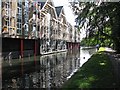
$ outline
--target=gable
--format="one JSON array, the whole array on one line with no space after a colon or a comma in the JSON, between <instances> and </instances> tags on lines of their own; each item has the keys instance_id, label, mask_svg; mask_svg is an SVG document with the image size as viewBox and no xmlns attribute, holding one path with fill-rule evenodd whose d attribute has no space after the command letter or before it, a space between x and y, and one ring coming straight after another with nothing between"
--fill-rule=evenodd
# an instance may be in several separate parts
<instances>
[{"instance_id":1,"label":"gable","mask_svg":"<svg viewBox=\"0 0 120 90\"><path fill-rule=\"evenodd\" d=\"M63 23L67 24L67 21L66 16L64 12L64 6L62 9L59 17L64 20L62 20L63 22Z\"/></svg>"},{"instance_id":2,"label":"gable","mask_svg":"<svg viewBox=\"0 0 120 90\"><path fill-rule=\"evenodd\" d=\"M46 13L50 13L52 17L57 18L57 17L54 5L52 1L53 0L47 0L47 1L44 5L42 9L42 11Z\"/></svg>"}]
</instances>

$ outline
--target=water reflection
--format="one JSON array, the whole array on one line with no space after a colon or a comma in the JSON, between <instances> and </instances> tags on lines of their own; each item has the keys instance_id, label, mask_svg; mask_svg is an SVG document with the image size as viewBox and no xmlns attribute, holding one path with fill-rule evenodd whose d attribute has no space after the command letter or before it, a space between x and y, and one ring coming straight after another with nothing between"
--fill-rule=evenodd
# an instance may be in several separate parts
<instances>
[{"instance_id":1,"label":"water reflection","mask_svg":"<svg viewBox=\"0 0 120 90\"><path fill-rule=\"evenodd\" d=\"M66 52L58 53L50 55L47 55L39 57L33 57L33 61L32 60L31 61L32 57L26 58L27 59L22 59L15 62L20 62L16 64L13 63L13 65L11 68L8 64L5 68L3 63L3 88L50 88L61 87L61 86L67 79L74 71L74 70L79 68L80 64L80 52L78 51L79 52L73 51L69 51L71 52ZM11 62L15 61L16 60L11 60ZM27 60L28 59L30 60Z\"/></svg>"},{"instance_id":2,"label":"water reflection","mask_svg":"<svg viewBox=\"0 0 120 90\"><path fill-rule=\"evenodd\" d=\"M24 58L23 60L23 58L19 60L11 60L12 66L12 67L8 65L8 67L6 63L3 63L3 81L2 79L3 88L56 88L56 87L58 88L62 86L62 84L74 74L74 72L76 72L81 65L81 63L85 62L86 60L80 58L83 58L83 56L87 56L87 54L91 54L91 52L81 51L73 50L75 51L71 51L59 53L48 55L32 57ZM79 54L81 53L82 55Z\"/></svg>"}]
</instances>

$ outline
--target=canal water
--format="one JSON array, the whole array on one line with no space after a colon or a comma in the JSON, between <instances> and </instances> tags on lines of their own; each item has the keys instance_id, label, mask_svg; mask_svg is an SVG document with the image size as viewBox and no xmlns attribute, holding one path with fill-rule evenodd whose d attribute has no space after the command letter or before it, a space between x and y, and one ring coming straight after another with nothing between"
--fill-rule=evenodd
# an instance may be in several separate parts
<instances>
[{"instance_id":1,"label":"canal water","mask_svg":"<svg viewBox=\"0 0 120 90\"><path fill-rule=\"evenodd\" d=\"M95 49L91 49L89 50L79 50L81 51L75 50L70 50L70 51L53 54L41 56L33 56L35 57L30 56L26 58L18 59L4 60L2 63L2 88L57 88L61 87L66 80L67 80L81 67L96 50Z\"/></svg>"}]
</instances>

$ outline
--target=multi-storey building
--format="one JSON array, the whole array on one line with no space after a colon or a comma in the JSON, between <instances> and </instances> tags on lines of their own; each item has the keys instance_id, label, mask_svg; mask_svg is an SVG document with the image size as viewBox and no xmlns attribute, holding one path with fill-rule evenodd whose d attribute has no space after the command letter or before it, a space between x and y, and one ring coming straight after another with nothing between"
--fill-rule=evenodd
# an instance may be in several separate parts
<instances>
[{"instance_id":1,"label":"multi-storey building","mask_svg":"<svg viewBox=\"0 0 120 90\"><path fill-rule=\"evenodd\" d=\"M2 3L2 33L3 37L11 37L9 36L14 35L17 33L15 32L16 26L16 12L17 14L16 6L17 8L16 2L11 2L7 0L3 0Z\"/></svg>"},{"instance_id":2,"label":"multi-storey building","mask_svg":"<svg viewBox=\"0 0 120 90\"><path fill-rule=\"evenodd\" d=\"M59 49L65 49L66 48L65 44L66 45L67 40L66 36L67 38L67 21L65 15L63 6L58 6L60 7L55 7L57 15L58 25L57 34L56 32L58 46Z\"/></svg>"},{"instance_id":3,"label":"multi-storey building","mask_svg":"<svg viewBox=\"0 0 120 90\"><path fill-rule=\"evenodd\" d=\"M79 37L78 33L79 33L71 24L67 22L63 6L55 7L53 1L51 0L46 0L45 2L41 2L38 0L24 0L24 2L23 2L20 0L13 0L15 1L9 0L4 0L2 3L2 27L3 47L3 52L7 52L7 53L3 55L7 55L11 52L16 55L15 51L16 53L17 51L17 56L23 57L24 56L40 54L42 52L46 53L49 52L66 49L66 46L67 42L72 42L70 43L79 42ZM14 48L13 46L14 44Z\"/></svg>"},{"instance_id":4,"label":"multi-storey building","mask_svg":"<svg viewBox=\"0 0 120 90\"><path fill-rule=\"evenodd\" d=\"M28 22L29 18L28 20L29 15L28 17L29 8L27 4L32 2L25 0L24 2L20 0L2 0L2 50L3 54L2 52L4 58L7 58L9 54L12 54L13 57L17 57L22 56L22 58L25 53L26 53L26 49L28 53L29 51L29 50L33 49L33 44L32 46L33 41L28 43L29 42L25 40L24 40L28 30ZM33 50L32 53L34 52ZM28 47L27 45L28 44Z\"/></svg>"},{"instance_id":5,"label":"multi-storey building","mask_svg":"<svg viewBox=\"0 0 120 90\"><path fill-rule=\"evenodd\" d=\"M56 48L56 37L57 25L58 27L57 22L57 18L53 2L51 0L47 0L45 4L45 2L40 2L41 6L42 6L44 7L41 7L40 16L40 22L41 20L40 26L39 37L41 41L40 44L40 48L41 50L39 51L44 52L50 52L54 50L55 52Z\"/></svg>"},{"instance_id":6,"label":"multi-storey building","mask_svg":"<svg viewBox=\"0 0 120 90\"><path fill-rule=\"evenodd\" d=\"M23 36L26 38L28 38L29 34L29 12L30 14L29 9L31 4L30 4L29 0L24 0L26 1L22 2L22 24L23 22L22 26L23 32Z\"/></svg>"},{"instance_id":7,"label":"multi-storey building","mask_svg":"<svg viewBox=\"0 0 120 90\"><path fill-rule=\"evenodd\" d=\"M23 23L22 14L23 16L22 11L23 13L22 6L22 2L23 1L20 0L16 1L17 6L16 4L17 9L16 7L17 11L16 9L17 14L16 12L16 19L15 17L16 21L16 37L18 38L23 36L22 21Z\"/></svg>"},{"instance_id":8,"label":"multi-storey building","mask_svg":"<svg viewBox=\"0 0 120 90\"><path fill-rule=\"evenodd\" d=\"M79 48L80 46L80 30L79 32L78 27L75 26L77 25L74 26L69 23L67 24L68 26L68 38L67 45L68 49Z\"/></svg>"},{"instance_id":9,"label":"multi-storey building","mask_svg":"<svg viewBox=\"0 0 120 90\"><path fill-rule=\"evenodd\" d=\"M29 13L29 6L30 2L29 0L25 0L23 3L21 0L13 0L15 1L9 0L2 0L2 35L3 37L18 38L22 38L27 35L28 35L28 27L29 15L30 11Z\"/></svg>"}]
</instances>

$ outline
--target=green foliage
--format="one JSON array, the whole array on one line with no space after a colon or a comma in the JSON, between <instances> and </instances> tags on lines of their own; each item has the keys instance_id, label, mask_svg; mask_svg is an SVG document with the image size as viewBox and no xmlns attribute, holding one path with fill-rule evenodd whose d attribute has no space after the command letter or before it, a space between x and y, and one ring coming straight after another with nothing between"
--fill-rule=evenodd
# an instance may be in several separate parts
<instances>
[{"instance_id":1,"label":"green foliage","mask_svg":"<svg viewBox=\"0 0 120 90\"><path fill-rule=\"evenodd\" d=\"M80 42L81 46L95 46L97 43L97 39L93 38L85 38Z\"/></svg>"},{"instance_id":2,"label":"green foliage","mask_svg":"<svg viewBox=\"0 0 120 90\"><path fill-rule=\"evenodd\" d=\"M77 19L79 23L80 26L78 27L84 27L84 26L87 22L87 31L89 31L89 37L94 36L98 36L96 37L91 37L96 41L96 38L101 41L96 42L99 43L100 42L102 46L113 46L113 43L115 48L119 53L120 51L120 47L119 49L120 43L120 29L119 31L120 27L120 2L103 2L99 4L99 5L93 2L89 3L91 2L84 3L86 2L82 3L84 2L79 2L79 7L84 7L82 8L81 8L79 14L78 12L78 17ZM91 43L86 42L86 45L88 45ZM82 41L82 45L84 42L86 41ZM100 0L98 0L99 3ZM107 44L108 42L110 44ZM104 44L105 42L106 44ZM90 40L91 42L91 39ZM110 40L112 41L109 41Z\"/></svg>"},{"instance_id":3,"label":"green foliage","mask_svg":"<svg viewBox=\"0 0 120 90\"><path fill-rule=\"evenodd\" d=\"M111 39L107 38L103 37L105 36L100 36L100 39L96 38L98 37L92 36L94 37L85 38L80 42L81 46L96 46L94 45L99 44L101 46L107 47L111 47L112 48L113 47L113 43Z\"/></svg>"},{"instance_id":4,"label":"green foliage","mask_svg":"<svg viewBox=\"0 0 120 90\"><path fill-rule=\"evenodd\" d=\"M113 40L110 38L100 33L99 32L99 31L94 32L96 33L92 33L92 35L88 34L90 35L86 38L85 38L81 41L81 45L84 46L96 46L94 45L99 44L101 46L107 47L111 47L112 49L113 45ZM111 33L111 28L109 27L105 27L103 31L103 32L108 34L110 37Z\"/></svg>"},{"instance_id":5,"label":"green foliage","mask_svg":"<svg viewBox=\"0 0 120 90\"><path fill-rule=\"evenodd\" d=\"M76 75L73 75L71 79L66 82L63 87L64 88L77 88L75 89L82 88L113 88L117 87L116 84L116 83L112 69L113 68L108 56L102 52L100 52L94 55L81 67L77 73L74 74Z\"/></svg>"}]
</instances>

